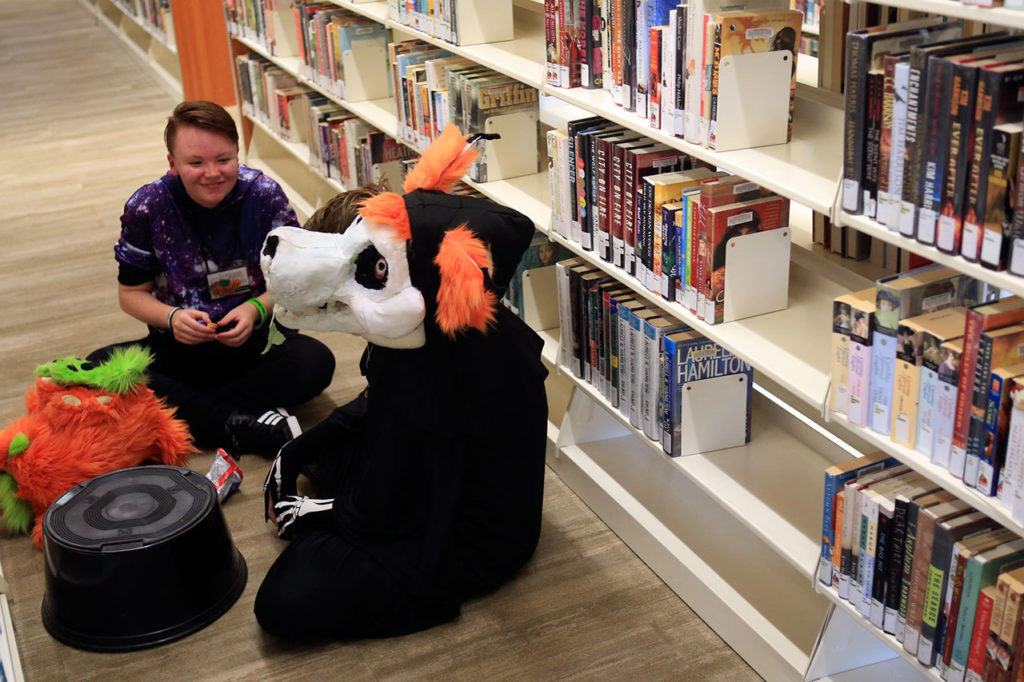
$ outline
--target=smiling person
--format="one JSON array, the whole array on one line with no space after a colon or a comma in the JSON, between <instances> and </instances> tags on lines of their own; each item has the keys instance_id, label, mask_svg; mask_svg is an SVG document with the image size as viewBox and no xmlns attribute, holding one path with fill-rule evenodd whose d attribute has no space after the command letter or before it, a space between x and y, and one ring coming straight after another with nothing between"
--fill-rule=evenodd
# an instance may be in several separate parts
<instances>
[{"instance_id":1,"label":"smiling person","mask_svg":"<svg viewBox=\"0 0 1024 682\"><path fill-rule=\"evenodd\" d=\"M118 296L121 309L149 326L149 335L137 342L149 347L155 359L149 370L149 386L179 411L200 446L225 446L235 454L253 453L269 456L301 432L297 421L281 407L299 404L317 395L329 385L336 364L331 351L319 341L284 328L285 341L265 352L272 307L260 267L260 253L265 237L274 227L299 224L280 185L261 172L238 163L238 132L229 113L213 102L187 101L176 106L164 130L169 170L164 176L138 189L125 204L120 237L114 249L118 267ZM90 354L91 361L103 360L115 346L109 346Z\"/></svg>"}]
</instances>

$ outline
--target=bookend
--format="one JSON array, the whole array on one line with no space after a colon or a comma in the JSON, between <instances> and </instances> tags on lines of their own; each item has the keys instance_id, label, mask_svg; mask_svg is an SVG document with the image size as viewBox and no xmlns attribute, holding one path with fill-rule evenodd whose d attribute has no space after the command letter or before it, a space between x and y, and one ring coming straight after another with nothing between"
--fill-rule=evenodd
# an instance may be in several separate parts
<instances>
[{"instance_id":1,"label":"bookend","mask_svg":"<svg viewBox=\"0 0 1024 682\"><path fill-rule=\"evenodd\" d=\"M513 5L512 0L455 0L456 35L451 36L449 40L461 46L465 46L513 40L514 36Z\"/></svg>"},{"instance_id":2,"label":"bookend","mask_svg":"<svg viewBox=\"0 0 1024 682\"><path fill-rule=\"evenodd\" d=\"M725 263L724 323L788 308L788 296L791 238L790 228L784 227L732 238L727 244ZM714 320L713 313L705 319Z\"/></svg>"},{"instance_id":3,"label":"bookend","mask_svg":"<svg viewBox=\"0 0 1024 682\"><path fill-rule=\"evenodd\" d=\"M535 144L523 144L523 140L532 140L537 136L538 116L537 111L516 111L511 113L486 118L483 133L500 135L499 139L481 141L477 143L481 153L475 164L470 168L470 178L478 182L488 182L537 173L538 166L538 152Z\"/></svg>"},{"instance_id":4,"label":"bookend","mask_svg":"<svg viewBox=\"0 0 1024 682\"><path fill-rule=\"evenodd\" d=\"M523 309L520 313L524 321L534 330L545 330L559 327L559 314L557 296L552 295L556 290L555 265L525 270L522 276L523 302Z\"/></svg>"},{"instance_id":5,"label":"bookend","mask_svg":"<svg viewBox=\"0 0 1024 682\"><path fill-rule=\"evenodd\" d=\"M804 677L805 682L811 682L894 658L898 655L858 620L834 604L830 604L811 654L809 665ZM813 578L817 591L819 583Z\"/></svg>"},{"instance_id":6,"label":"bookend","mask_svg":"<svg viewBox=\"0 0 1024 682\"><path fill-rule=\"evenodd\" d=\"M716 113L716 120L711 123L710 146L718 152L786 143L789 129L792 72L794 65L794 55L786 49L769 52L753 53L723 57L720 64ZM756 102L751 103L751 95L755 95Z\"/></svg>"}]
</instances>

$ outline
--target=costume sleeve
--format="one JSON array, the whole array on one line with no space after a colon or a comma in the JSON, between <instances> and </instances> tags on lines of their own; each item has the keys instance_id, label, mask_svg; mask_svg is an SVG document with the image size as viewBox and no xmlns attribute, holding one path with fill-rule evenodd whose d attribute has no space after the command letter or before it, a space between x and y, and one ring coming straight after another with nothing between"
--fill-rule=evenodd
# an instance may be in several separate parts
<instances>
[{"instance_id":1,"label":"costume sleeve","mask_svg":"<svg viewBox=\"0 0 1024 682\"><path fill-rule=\"evenodd\" d=\"M153 247L153 222L158 219L155 209L155 198L152 188L148 185L135 192L125 205L121 220L121 234L114 248L115 258L119 264L130 267L134 273L148 273L154 276L162 269Z\"/></svg>"}]
</instances>

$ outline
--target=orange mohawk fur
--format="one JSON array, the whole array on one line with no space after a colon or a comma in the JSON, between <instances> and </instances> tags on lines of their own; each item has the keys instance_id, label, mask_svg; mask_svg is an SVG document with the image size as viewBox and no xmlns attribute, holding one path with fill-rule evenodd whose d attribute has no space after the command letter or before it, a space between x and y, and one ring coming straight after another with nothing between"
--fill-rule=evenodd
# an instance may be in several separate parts
<instances>
[{"instance_id":1,"label":"orange mohawk fur","mask_svg":"<svg viewBox=\"0 0 1024 682\"><path fill-rule=\"evenodd\" d=\"M494 293L486 290L482 268L491 269L491 260L487 247L464 224L446 232L434 262L440 269L441 283L437 298L438 304L436 319L441 331L453 338L456 333L471 328L484 332L495 316L496 297Z\"/></svg>"},{"instance_id":2,"label":"orange mohawk fur","mask_svg":"<svg viewBox=\"0 0 1024 682\"><path fill-rule=\"evenodd\" d=\"M435 139L425 151L413 169L408 173L403 185L403 190L406 194L419 189L449 192L468 170L479 153L474 149L466 147L466 138L454 124L448 124L439 137Z\"/></svg>"},{"instance_id":3,"label":"orange mohawk fur","mask_svg":"<svg viewBox=\"0 0 1024 682\"><path fill-rule=\"evenodd\" d=\"M411 239L411 227L404 200L401 196L392 192L384 192L361 202L360 216L379 225L387 225L393 228L398 239L407 241Z\"/></svg>"}]
</instances>

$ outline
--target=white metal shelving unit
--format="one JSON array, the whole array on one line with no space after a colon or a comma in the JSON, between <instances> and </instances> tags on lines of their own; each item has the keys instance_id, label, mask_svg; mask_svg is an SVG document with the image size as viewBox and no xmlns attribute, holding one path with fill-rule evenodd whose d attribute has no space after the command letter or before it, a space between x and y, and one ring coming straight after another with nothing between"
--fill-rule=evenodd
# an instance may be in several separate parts
<instances>
[{"instance_id":1,"label":"white metal shelving unit","mask_svg":"<svg viewBox=\"0 0 1024 682\"><path fill-rule=\"evenodd\" d=\"M873 628L852 618L845 602L829 612L817 643L807 636L808 628L816 631L834 593L807 585L817 557L822 469L849 457L849 451L759 396L756 402L752 443L739 448L673 460L634 428L592 387L558 368L557 330L547 330L543 357L550 370L549 393L565 391L549 422L548 464L699 614L765 678L774 679L824 679L843 680L933 677L933 673L910 661L879 632L865 632L865 644L854 633ZM400 33L396 38L417 37L539 88L544 93L755 181L809 209L836 217L838 221L1023 295L1024 282L915 245L870 221L834 212L841 164L843 111L834 102L801 89L790 144L721 153L695 146L651 128L646 121L614 105L605 91L552 88L543 83L543 4L532 0L516 0L517 40L487 45L453 46L387 19L385 2L358 3L334 0L334 4L383 23ZM648 290L640 282L576 244L551 233L547 171L530 176L489 183L470 183L487 197L522 211L555 241L623 283L650 304L681 319L740 356L810 414L823 414L828 389L831 305L835 296L871 284L794 239L788 309L723 325L709 325ZM868 430L836 420L853 437L888 452L1024 536L1024 527L991 498L984 498L913 453ZM233 39L265 57L380 130L397 135L394 99L347 102L301 75L299 59L274 57L257 42L233 35ZM735 561L740 554L747 562L766 563L784 604L755 591ZM695 527L677 498L680 494L702 500L717 513ZM884 4L936 12L959 5L941 0L886 0ZM1009 15L1024 28L1024 13L971 8L969 18ZM821 646L840 631L859 643L846 649ZM306 161L306 172L319 175L297 147L282 144L283 158ZM262 137L274 132L256 122Z\"/></svg>"},{"instance_id":2,"label":"white metal shelving unit","mask_svg":"<svg viewBox=\"0 0 1024 682\"><path fill-rule=\"evenodd\" d=\"M162 87L174 98L180 100L183 96L183 92L178 54L173 39L163 34L129 12L112 0L79 0L81 5L94 15L99 23L109 30L127 46L132 54L151 70Z\"/></svg>"}]
</instances>

